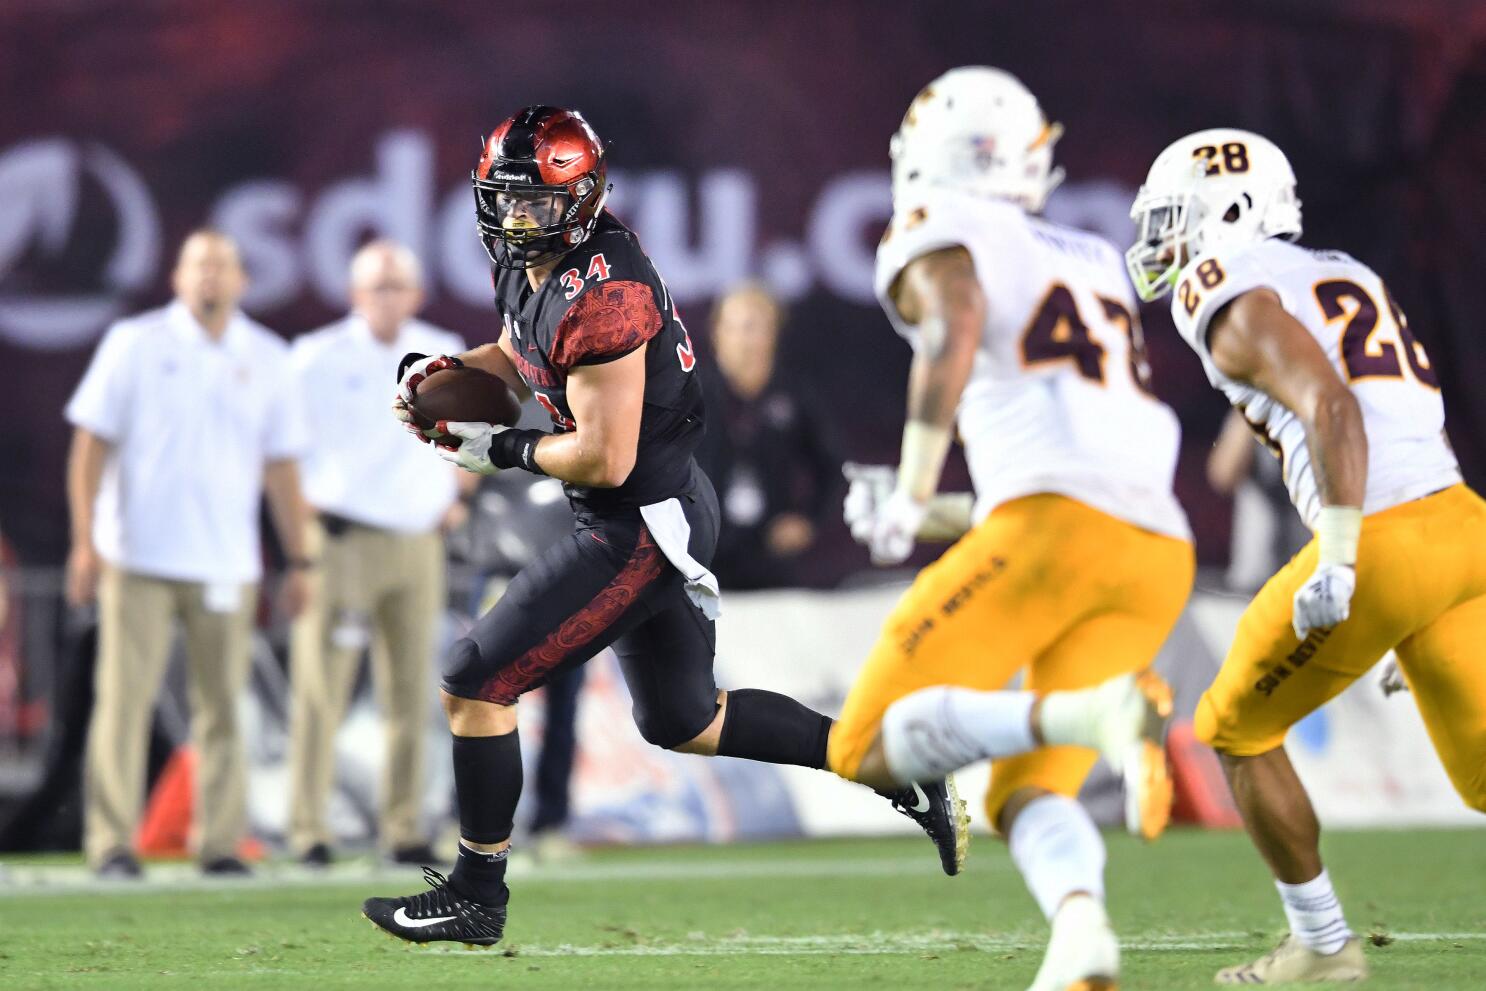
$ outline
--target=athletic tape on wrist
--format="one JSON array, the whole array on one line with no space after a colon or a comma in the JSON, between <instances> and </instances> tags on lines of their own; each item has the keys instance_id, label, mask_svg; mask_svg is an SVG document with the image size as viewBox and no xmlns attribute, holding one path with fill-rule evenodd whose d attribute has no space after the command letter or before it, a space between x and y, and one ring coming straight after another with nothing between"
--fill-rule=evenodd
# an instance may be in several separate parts
<instances>
[{"instance_id":1,"label":"athletic tape on wrist","mask_svg":"<svg viewBox=\"0 0 1486 991\"><path fill-rule=\"evenodd\" d=\"M1319 564L1355 566L1363 516L1359 507L1325 506L1320 510L1315 531L1317 539Z\"/></svg>"},{"instance_id":2,"label":"athletic tape on wrist","mask_svg":"<svg viewBox=\"0 0 1486 991\"><path fill-rule=\"evenodd\" d=\"M908 492L917 502L926 503L938 487L941 472L949 449L951 439L950 430L917 420L910 420L904 427L897 483L899 489Z\"/></svg>"}]
</instances>

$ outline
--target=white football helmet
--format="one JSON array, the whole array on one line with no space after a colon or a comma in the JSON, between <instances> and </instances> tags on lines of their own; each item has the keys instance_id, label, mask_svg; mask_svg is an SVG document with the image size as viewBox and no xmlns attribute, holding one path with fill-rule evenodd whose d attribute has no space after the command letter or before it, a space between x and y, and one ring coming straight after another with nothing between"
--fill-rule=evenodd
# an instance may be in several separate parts
<instances>
[{"instance_id":1,"label":"white football helmet","mask_svg":"<svg viewBox=\"0 0 1486 991\"><path fill-rule=\"evenodd\" d=\"M1155 300L1173 288L1178 274L1187 263L1219 248L1279 237L1294 240L1301 232L1301 216L1294 173L1284 153L1270 140L1248 131L1218 127L1188 135L1168 146L1156 159L1132 206L1131 216L1137 226L1137 241L1126 253L1127 269L1138 294L1145 301Z\"/></svg>"},{"instance_id":2,"label":"white football helmet","mask_svg":"<svg viewBox=\"0 0 1486 991\"><path fill-rule=\"evenodd\" d=\"M1062 125L1048 123L1033 94L1010 73L984 66L968 66L951 69L927 85L915 98L890 143L893 200L901 206L905 197L926 186L946 187L977 195L1012 200L1032 212L1040 211L1049 194L1063 179L1063 169L1052 169L1052 148L1062 133Z\"/></svg>"}]
</instances>

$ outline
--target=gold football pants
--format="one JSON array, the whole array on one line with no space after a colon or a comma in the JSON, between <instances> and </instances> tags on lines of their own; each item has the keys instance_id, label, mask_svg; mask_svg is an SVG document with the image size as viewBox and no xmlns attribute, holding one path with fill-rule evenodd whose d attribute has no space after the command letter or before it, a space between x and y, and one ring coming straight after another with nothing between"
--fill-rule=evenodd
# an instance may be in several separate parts
<instances>
[{"instance_id":1,"label":"gold football pants","mask_svg":"<svg viewBox=\"0 0 1486 991\"><path fill-rule=\"evenodd\" d=\"M1181 614L1193 583L1194 557L1190 542L1149 532L1064 495L1038 494L1002 504L920 574L890 615L848 697L830 740L829 767L846 778L853 778L892 702L931 685L950 685L985 691L1002 689L1018 672L1026 671L1025 688L1036 691L1081 688L1149 666ZM1009 795L1027 786L1075 796L1097 757L1092 749L1063 746L1046 748L994 762L985 809L992 824Z\"/></svg>"},{"instance_id":2,"label":"gold football pants","mask_svg":"<svg viewBox=\"0 0 1486 991\"><path fill-rule=\"evenodd\" d=\"M1197 736L1221 752L1242 756L1260 755L1281 745L1289 728L1363 675L1390 649L1394 649L1435 747L1457 791L1469 806L1486 812L1486 554L1486 503L1463 484L1364 518L1357 562L1357 583L1348 619L1331 630L1313 630L1305 641L1297 641L1292 628L1293 596L1315 570L1318 547L1313 539L1258 592L1241 619L1226 661L1198 705L1195 724Z\"/></svg>"}]
</instances>

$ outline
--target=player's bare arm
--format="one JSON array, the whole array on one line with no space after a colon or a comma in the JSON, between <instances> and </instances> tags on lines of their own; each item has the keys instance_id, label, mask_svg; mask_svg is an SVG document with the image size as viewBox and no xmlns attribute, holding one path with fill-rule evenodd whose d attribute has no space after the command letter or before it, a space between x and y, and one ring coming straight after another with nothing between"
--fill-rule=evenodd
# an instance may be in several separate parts
<instances>
[{"instance_id":1,"label":"player's bare arm","mask_svg":"<svg viewBox=\"0 0 1486 991\"><path fill-rule=\"evenodd\" d=\"M1292 411L1303 426L1322 508L1316 523L1318 562L1314 574L1295 594L1292 621L1296 638L1306 640L1313 630L1326 630L1347 619L1356 582L1355 570L1367 476L1367 443L1360 406L1314 339L1283 307L1274 291L1256 288L1236 298L1214 316L1209 328L1209 349L1217 369L1234 381L1257 388Z\"/></svg>"},{"instance_id":2,"label":"player's bare arm","mask_svg":"<svg viewBox=\"0 0 1486 991\"><path fill-rule=\"evenodd\" d=\"M459 356L463 363L495 375L500 378L523 402L530 398L531 390L520 377L516 370L508 336L503 334L499 341L495 343L481 345Z\"/></svg>"},{"instance_id":3,"label":"player's bare arm","mask_svg":"<svg viewBox=\"0 0 1486 991\"><path fill-rule=\"evenodd\" d=\"M497 343L481 345L460 355L429 355L410 353L403 358L398 371L398 384L392 406L393 415L409 426L411 432L427 443L433 436L413 428L412 402L419 384L434 372L462 365L471 367L498 376L522 402L531 397L531 391L517 372L507 336L503 335Z\"/></svg>"},{"instance_id":4,"label":"player's bare arm","mask_svg":"<svg viewBox=\"0 0 1486 991\"><path fill-rule=\"evenodd\" d=\"M1258 288L1242 294L1214 316L1209 329L1209 347L1216 367L1230 378L1263 391L1290 409L1303 423L1321 500L1325 506L1362 507L1366 484L1367 443L1359 404L1314 339L1294 317L1284 310L1276 293Z\"/></svg>"},{"instance_id":5,"label":"player's bare arm","mask_svg":"<svg viewBox=\"0 0 1486 991\"><path fill-rule=\"evenodd\" d=\"M537 465L547 474L576 484L605 488L620 487L635 466L640 432L646 372L644 347L613 361L574 368L567 381L567 397L577 429L547 436L538 443L535 455Z\"/></svg>"},{"instance_id":6,"label":"player's bare arm","mask_svg":"<svg viewBox=\"0 0 1486 991\"><path fill-rule=\"evenodd\" d=\"M1227 417L1206 462L1206 475L1209 485L1220 494L1232 496L1250 473L1255 455L1255 438L1242 415L1233 409Z\"/></svg>"},{"instance_id":7,"label":"player's bare arm","mask_svg":"<svg viewBox=\"0 0 1486 991\"><path fill-rule=\"evenodd\" d=\"M930 518L929 534L938 539L954 539L970 528L970 518L963 495L939 505L934 497L948 450L959 401L972 370L988 308L968 250L957 245L920 256L905 267L894 292L894 302L904 321L918 328L919 341L910 373L908 405L898 472L892 493L860 526L853 524L859 538L866 537L876 564L897 564L905 559Z\"/></svg>"},{"instance_id":8,"label":"player's bare arm","mask_svg":"<svg viewBox=\"0 0 1486 991\"><path fill-rule=\"evenodd\" d=\"M921 340L910 372L908 410L903 460L900 464L900 482L921 502L927 502L937 487L961 394L970 376L988 309L969 252L960 246L930 253L910 263L903 272L897 295L897 306L903 318L920 328ZM927 443L910 451L909 433L924 433Z\"/></svg>"}]
</instances>

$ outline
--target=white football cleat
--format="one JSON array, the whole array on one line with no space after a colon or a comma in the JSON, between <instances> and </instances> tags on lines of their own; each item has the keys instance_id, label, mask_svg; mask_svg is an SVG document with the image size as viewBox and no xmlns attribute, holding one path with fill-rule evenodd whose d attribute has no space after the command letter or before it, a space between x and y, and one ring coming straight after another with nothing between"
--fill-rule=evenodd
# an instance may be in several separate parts
<instances>
[{"instance_id":1,"label":"white football cleat","mask_svg":"<svg viewBox=\"0 0 1486 991\"><path fill-rule=\"evenodd\" d=\"M1162 833L1169 822L1173 787L1164 751L1165 730L1174 708L1171 687L1152 670L1115 677L1091 688L1050 692L1042 697L1037 719L1040 738L1045 745L1070 745L1097 748L1111 767L1122 776L1125 788L1125 816L1128 832L1152 841Z\"/></svg>"},{"instance_id":2,"label":"white football cleat","mask_svg":"<svg viewBox=\"0 0 1486 991\"><path fill-rule=\"evenodd\" d=\"M1043 699L1042 720L1044 739L1051 743L1070 743L1097 748L1113 770L1123 777L1127 831L1149 841L1159 837L1169 822L1173 787L1165 755L1164 745L1166 726L1172 714L1173 701L1171 688L1156 672L1148 670L1111 679L1090 689L1051 693Z\"/></svg>"},{"instance_id":3,"label":"white football cleat","mask_svg":"<svg viewBox=\"0 0 1486 991\"><path fill-rule=\"evenodd\" d=\"M1051 933L1043 964L1028 991L1118 991L1119 947L1103 905L1089 895L1074 895L1065 900L1053 917Z\"/></svg>"},{"instance_id":4,"label":"white football cleat","mask_svg":"<svg viewBox=\"0 0 1486 991\"><path fill-rule=\"evenodd\" d=\"M1354 936L1346 941L1341 950L1333 954L1321 954L1303 944L1290 933L1274 950L1255 961L1219 970L1214 981L1220 985L1273 985L1300 982L1349 982L1365 980L1370 974L1360 939Z\"/></svg>"}]
</instances>

